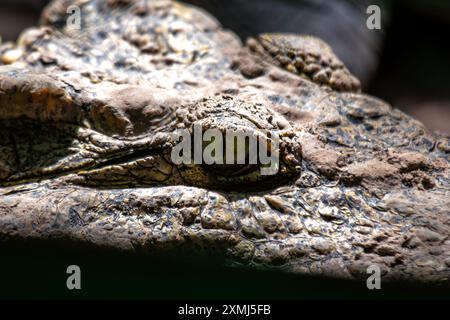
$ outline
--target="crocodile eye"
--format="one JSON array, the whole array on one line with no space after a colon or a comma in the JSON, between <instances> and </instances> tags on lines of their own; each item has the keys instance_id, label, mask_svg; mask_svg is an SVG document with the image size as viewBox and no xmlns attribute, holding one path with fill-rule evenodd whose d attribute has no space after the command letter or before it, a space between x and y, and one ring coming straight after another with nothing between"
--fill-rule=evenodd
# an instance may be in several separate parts
<instances>
[{"instance_id":1,"label":"crocodile eye","mask_svg":"<svg viewBox=\"0 0 450 320\"><path fill-rule=\"evenodd\" d=\"M222 164L203 165L214 185L219 186L223 189L239 190L241 188L250 188L254 190L261 190L267 187L272 187L278 183L282 184L299 174L299 167L293 166L285 160L290 156L286 154L285 145L281 147L280 142L273 137L268 137L258 132L241 140L229 141L225 140L224 155L225 161L231 152L232 162L226 161ZM226 144L232 144L228 148Z\"/></svg>"},{"instance_id":2,"label":"crocodile eye","mask_svg":"<svg viewBox=\"0 0 450 320\"><path fill-rule=\"evenodd\" d=\"M192 149L197 148L197 158L194 166L189 166L181 170L182 176L192 185L203 187L237 190L251 186L252 190L261 189L281 183L298 175L300 168L287 161L286 142L281 140L275 132L266 132L254 126L239 118L229 118L224 122L214 122L214 127L207 121L203 127L207 132L195 130L192 138ZM203 134L201 141L195 136L195 132Z\"/></svg>"},{"instance_id":3,"label":"crocodile eye","mask_svg":"<svg viewBox=\"0 0 450 320\"><path fill-rule=\"evenodd\" d=\"M218 137L212 137L211 141L203 141L202 151L204 156L206 156L205 163L203 164L204 168L218 177L229 178L241 176L254 172L259 168L257 156L258 148L258 138L252 133L246 133L243 131L237 131L230 135L219 133Z\"/></svg>"}]
</instances>

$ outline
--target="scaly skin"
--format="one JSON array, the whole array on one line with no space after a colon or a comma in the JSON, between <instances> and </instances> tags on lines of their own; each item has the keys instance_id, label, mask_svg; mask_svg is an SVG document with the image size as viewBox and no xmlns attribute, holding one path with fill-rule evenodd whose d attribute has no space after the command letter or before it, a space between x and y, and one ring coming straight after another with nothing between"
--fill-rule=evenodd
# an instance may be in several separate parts
<instances>
[{"instance_id":1,"label":"scaly skin","mask_svg":"<svg viewBox=\"0 0 450 320\"><path fill-rule=\"evenodd\" d=\"M368 265L379 264L385 279L404 279L429 282L450 282L450 200L449 139L429 133L422 124L375 98L349 91L358 91L358 84L344 68L344 82L333 82L333 69L328 80L317 84L317 74L305 77L278 63L265 63L264 52L245 48L232 33L222 30L216 21L200 10L170 1L59 1L52 2L43 14L41 27L26 31L15 45L5 44L1 47L0 86L0 231L2 238L59 239L137 251L191 249L227 255L229 262L261 267L272 267L303 274L319 274L351 279L365 277ZM192 129L195 124L221 130L243 130L257 137L265 129L280 134L280 170L273 176L260 176L258 167L190 165L176 165L169 156L175 144L172 133L177 129ZM308 53L313 49L292 41L292 35L277 35L274 44L284 56L292 56L291 51ZM66 9L71 4L80 5L83 29L75 31L66 26ZM325 60L319 56L330 57L330 51L319 46L315 53L317 61Z\"/></svg>"},{"instance_id":2,"label":"scaly skin","mask_svg":"<svg viewBox=\"0 0 450 320\"><path fill-rule=\"evenodd\" d=\"M255 39L251 38L247 41L247 45L251 50L265 59L291 72L307 78L316 83L326 85L337 91L352 91L359 92L361 86L359 80L353 76L328 45L321 40L315 37L289 34L263 34Z\"/></svg>"}]
</instances>

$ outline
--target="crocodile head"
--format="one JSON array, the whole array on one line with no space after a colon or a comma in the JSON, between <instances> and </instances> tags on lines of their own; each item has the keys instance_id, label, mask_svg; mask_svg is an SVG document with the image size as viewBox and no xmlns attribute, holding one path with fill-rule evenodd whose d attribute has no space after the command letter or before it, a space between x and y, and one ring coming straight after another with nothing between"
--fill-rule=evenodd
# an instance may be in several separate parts
<instances>
[{"instance_id":1,"label":"crocodile head","mask_svg":"<svg viewBox=\"0 0 450 320\"><path fill-rule=\"evenodd\" d=\"M0 88L0 232L8 237L50 239L61 238L130 250L189 248L225 254L231 262L249 265L274 266L300 273L318 273L346 278L365 275L367 266L377 264L392 278L405 276L427 281L447 279L449 243L449 139L431 134L421 124L379 100L356 92L359 84L323 45L305 45L305 40L294 41L291 35L261 36L263 50L277 52L274 59L261 59L265 54L251 40L248 49L205 12L171 1L59 1L52 3L43 13L41 27L25 31L14 46L8 44L1 46ZM293 46L310 56L312 48L316 60L328 62L327 81L319 81L319 75L303 69L290 70L278 57L292 57ZM80 9L79 24L69 24L67 14L74 4ZM261 149L275 162L275 169L266 174L269 165L255 151ZM243 144L228 143L226 138L229 133L245 137ZM196 141L198 131L204 138Z\"/></svg>"},{"instance_id":2,"label":"crocodile head","mask_svg":"<svg viewBox=\"0 0 450 320\"><path fill-rule=\"evenodd\" d=\"M228 96L183 102L175 91L165 90L150 90L145 86L129 86L104 92L108 103L97 98L84 105L77 103L75 97L55 94L50 88L52 80L15 70L3 74L0 78L6 108L3 109L2 130L3 152L0 157L2 162L1 175L3 186L16 185L44 179L60 180L70 184L110 188L185 185L223 190L230 189L257 189L270 188L295 179L300 173L301 147L288 123L282 117L260 105L253 104ZM262 151L267 158L272 154L274 164L257 157ZM54 111L55 107L70 111L61 115ZM265 174L271 164L274 170ZM203 157L212 154L209 160Z\"/></svg>"}]
</instances>

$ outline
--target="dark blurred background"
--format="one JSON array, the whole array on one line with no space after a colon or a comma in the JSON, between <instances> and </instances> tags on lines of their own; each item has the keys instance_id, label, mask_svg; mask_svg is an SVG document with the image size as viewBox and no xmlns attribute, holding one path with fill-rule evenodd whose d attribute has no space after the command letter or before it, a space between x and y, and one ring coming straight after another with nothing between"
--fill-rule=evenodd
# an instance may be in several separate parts
<instances>
[{"instance_id":1,"label":"dark blurred background","mask_svg":"<svg viewBox=\"0 0 450 320\"><path fill-rule=\"evenodd\" d=\"M362 80L364 91L381 98L420 120L431 130L450 135L450 44L449 40L450 28L450 1L446 0L185 0L189 2L201 6L214 15L226 27L237 33L242 39L263 32L292 32L316 35L326 40L354 74ZM15 40L23 29L37 24L40 12L48 0L0 0L0 34L4 42ZM382 30L369 30L366 26L367 15L366 10L370 4L377 4L381 9Z\"/></svg>"}]
</instances>

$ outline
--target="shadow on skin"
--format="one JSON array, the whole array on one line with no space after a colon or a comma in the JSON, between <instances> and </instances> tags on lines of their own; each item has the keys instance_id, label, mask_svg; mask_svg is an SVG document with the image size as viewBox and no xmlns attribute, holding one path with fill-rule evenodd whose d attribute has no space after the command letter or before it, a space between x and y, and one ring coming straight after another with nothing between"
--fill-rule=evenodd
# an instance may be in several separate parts
<instances>
[{"instance_id":1,"label":"shadow on skin","mask_svg":"<svg viewBox=\"0 0 450 320\"><path fill-rule=\"evenodd\" d=\"M425 298L429 299L445 297L448 289L444 287L427 287L406 283L382 283L382 290L368 290L365 281L344 281L321 277L301 276L277 272L251 270L238 267L221 268L216 261L224 258L213 256L195 256L179 253L169 255L142 253L130 254L108 249L97 249L87 245L59 242L11 240L6 244L1 242L0 247L2 262L0 268L1 298L126 298L171 299L296 299L332 298L347 299ZM81 291L66 289L67 267L75 264L81 267Z\"/></svg>"}]
</instances>

